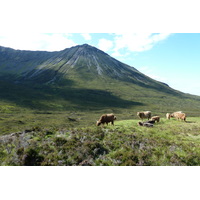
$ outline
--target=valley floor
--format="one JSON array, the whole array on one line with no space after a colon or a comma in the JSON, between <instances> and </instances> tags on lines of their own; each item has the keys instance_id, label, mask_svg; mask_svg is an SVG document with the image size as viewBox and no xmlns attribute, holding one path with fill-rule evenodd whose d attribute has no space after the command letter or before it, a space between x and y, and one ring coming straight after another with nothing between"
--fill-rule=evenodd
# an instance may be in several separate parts
<instances>
[{"instance_id":1,"label":"valley floor","mask_svg":"<svg viewBox=\"0 0 200 200\"><path fill-rule=\"evenodd\" d=\"M0 161L1 165L11 166L20 165L49 165L58 166L62 165L66 166L77 165L82 166L86 165L91 166L196 166L200 166L200 118L194 117L188 118L187 122L177 121L173 119L169 120L163 119L152 128L141 127L137 125L138 120L134 119L130 120L116 120L115 126L110 125L98 127L95 126L95 117L90 119L87 127L79 124L80 120L87 121L80 113L78 118L74 118L72 112L70 116L65 114L59 115L60 117L50 125L53 120L50 113L37 114L37 119L26 116L26 120L22 116L17 119L17 127L12 127L13 131L8 134L9 122L6 129L3 124L6 116L1 116L1 127L5 130L0 137ZM39 123L38 115L41 115L41 122ZM49 128L44 122L48 120ZM28 120L32 122L32 126L28 122ZM18 129L23 127L27 129Z\"/></svg>"}]
</instances>

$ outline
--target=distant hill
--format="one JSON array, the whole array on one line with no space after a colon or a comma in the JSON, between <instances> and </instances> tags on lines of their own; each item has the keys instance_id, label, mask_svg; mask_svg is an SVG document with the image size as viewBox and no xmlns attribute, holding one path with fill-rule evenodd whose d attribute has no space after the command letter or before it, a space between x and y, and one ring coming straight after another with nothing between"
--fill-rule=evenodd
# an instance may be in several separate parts
<instances>
[{"instance_id":1,"label":"distant hill","mask_svg":"<svg viewBox=\"0 0 200 200\"><path fill-rule=\"evenodd\" d=\"M85 44L55 52L37 51L22 51L4 47L0 47L0 76L1 80L0 91L0 98L5 101L15 103L21 107L25 107L33 109L62 110L84 110L119 109L154 109L158 112L169 110L185 110L193 112L200 112L199 104L200 98L196 96L185 94L179 91L170 88L167 84L154 80L140 72L136 69L121 62L113 58L104 52L89 45Z\"/></svg>"}]
</instances>

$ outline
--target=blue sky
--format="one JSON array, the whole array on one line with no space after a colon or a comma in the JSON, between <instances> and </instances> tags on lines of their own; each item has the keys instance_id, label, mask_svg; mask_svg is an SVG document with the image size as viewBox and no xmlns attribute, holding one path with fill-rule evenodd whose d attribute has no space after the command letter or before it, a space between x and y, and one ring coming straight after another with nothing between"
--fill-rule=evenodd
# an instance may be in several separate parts
<instances>
[{"instance_id":1,"label":"blue sky","mask_svg":"<svg viewBox=\"0 0 200 200\"><path fill-rule=\"evenodd\" d=\"M87 43L101 49L113 57L129 65L134 67L143 73L155 79L166 83L171 87L186 93L200 95L199 67L200 65L199 57L200 47L199 13L199 0L184 1L180 0L169 0L165 1L155 0L125 0L121 1L107 0L98 1L92 0L75 0L71 1L61 0L28 0L1 0L0 25L1 29L0 36L0 45L25 50L37 50L58 51L79 44ZM152 33L161 33L159 34L150 34Z\"/></svg>"},{"instance_id":2,"label":"blue sky","mask_svg":"<svg viewBox=\"0 0 200 200\"><path fill-rule=\"evenodd\" d=\"M135 68L154 79L167 83L171 87L186 93L200 95L200 83L199 79L200 71L200 34L198 33L141 33L27 33L14 33L4 34L0 34L0 45L16 49L29 50L37 50L56 51L73 46L86 43L101 49L113 57Z\"/></svg>"}]
</instances>

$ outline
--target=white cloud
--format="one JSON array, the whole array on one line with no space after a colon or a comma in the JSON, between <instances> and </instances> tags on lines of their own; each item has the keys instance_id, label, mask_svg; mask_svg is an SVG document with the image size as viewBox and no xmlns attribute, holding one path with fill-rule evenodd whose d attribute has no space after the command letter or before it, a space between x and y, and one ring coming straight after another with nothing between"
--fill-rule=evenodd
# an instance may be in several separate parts
<instances>
[{"instance_id":1,"label":"white cloud","mask_svg":"<svg viewBox=\"0 0 200 200\"><path fill-rule=\"evenodd\" d=\"M130 51L133 52L138 52L150 50L154 45L160 41L165 40L171 34L165 33L154 34L150 33L127 33L123 34L116 34L115 38L114 39L115 46L114 51L117 52L121 49L126 48Z\"/></svg>"},{"instance_id":2,"label":"white cloud","mask_svg":"<svg viewBox=\"0 0 200 200\"><path fill-rule=\"evenodd\" d=\"M38 50L57 51L73 46L78 45L70 38L71 34L52 33L54 34L34 33L27 33L10 32L12 33L0 34L0 45L2 46L9 47L17 49L26 50ZM156 44L160 41L164 40L171 34L166 34L162 33L158 34L140 33L127 33L123 34L112 34L114 39L107 39L103 38L98 41L98 48L104 51L112 51L112 55L118 57L122 57L132 52L137 52L146 51L152 48ZM86 40L92 40L91 34L86 33L82 33L81 36Z\"/></svg>"},{"instance_id":3,"label":"white cloud","mask_svg":"<svg viewBox=\"0 0 200 200\"><path fill-rule=\"evenodd\" d=\"M152 67L146 66L142 66L144 67L139 67L138 70L147 76L148 76L153 79L158 81L165 82L166 84L167 80L165 77L163 77L156 72L155 69L150 68Z\"/></svg>"},{"instance_id":4,"label":"white cloud","mask_svg":"<svg viewBox=\"0 0 200 200\"><path fill-rule=\"evenodd\" d=\"M114 51L111 55L111 56L116 57L124 57L124 54L123 54L118 51Z\"/></svg>"},{"instance_id":5,"label":"white cloud","mask_svg":"<svg viewBox=\"0 0 200 200\"><path fill-rule=\"evenodd\" d=\"M8 34L0 35L0 44L1 46L10 47L15 49L26 50L38 50L57 51L62 50L69 47L77 45L73 41L68 38L70 36L67 34L53 34L33 33L10 33Z\"/></svg>"},{"instance_id":6,"label":"white cloud","mask_svg":"<svg viewBox=\"0 0 200 200\"><path fill-rule=\"evenodd\" d=\"M101 50L106 51L110 50L113 46L113 42L110 40L108 40L103 38L99 40L98 46Z\"/></svg>"},{"instance_id":7,"label":"white cloud","mask_svg":"<svg viewBox=\"0 0 200 200\"><path fill-rule=\"evenodd\" d=\"M91 35L88 33L83 33L81 34L84 39L88 41L92 39Z\"/></svg>"}]
</instances>

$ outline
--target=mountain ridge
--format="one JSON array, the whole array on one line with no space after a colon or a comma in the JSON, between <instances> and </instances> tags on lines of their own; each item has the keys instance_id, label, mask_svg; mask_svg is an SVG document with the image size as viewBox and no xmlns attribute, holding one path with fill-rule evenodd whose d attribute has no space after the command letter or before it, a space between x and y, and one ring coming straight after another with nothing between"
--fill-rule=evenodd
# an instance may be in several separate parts
<instances>
[{"instance_id":1,"label":"mountain ridge","mask_svg":"<svg viewBox=\"0 0 200 200\"><path fill-rule=\"evenodd\" d=\"M179 110L199 110L199 96L189 95L173 89L166 84L155 80L138 71L137 69L119 61L102 51L89 45L85 44L65 49L61 51L50 52L44 51L32 51L16 50L9 48L0 47L0 75L1 81L0 94L0 98L7 102L11 102L20 106L32 109L59 110L91 110L112 109L112 112L117 109L150 110L150 109L161 110L166 110L170 109Z\"/></svg>"},{"instance_id":2,"label":"mountain ridge","mask_svg":"<svg viewBox=\"0 0 200 200\"><path fill-rule=\"evenodd\" d=\"M22 80L31 79L42 73L46 71L52 71L49 82L53 82L53 80L57 79L53 76L60 72L60 74L66 74L71 71L74 72L73 68L78 68L82 71L82 67L87 68L87 73L92 73L93 75L104 76L109 76L113 78L126 79L130 80L133 76L136 81L145 82L150 80L150 79L133 67L131 67L113 58L106 53L98 49L87 44L82 44L84 45L79 45L59 51L50 52L46 51L37 51L15 50L10 48L0 47L0 54L1 52L0 61L0 72L4 74L7 73L7 74L18 75L18 79ZM7 67L5 61L5 57L7 57L8 63L9 67ZM58 72L52 75L53 71ZM5 52L9 52L6 55Z\"/></svg>"}]
</instances>

